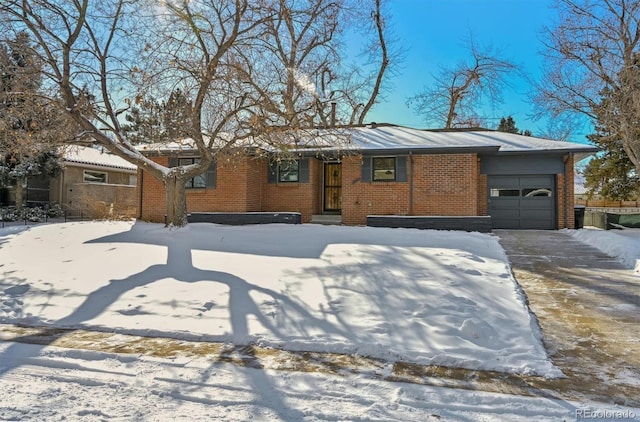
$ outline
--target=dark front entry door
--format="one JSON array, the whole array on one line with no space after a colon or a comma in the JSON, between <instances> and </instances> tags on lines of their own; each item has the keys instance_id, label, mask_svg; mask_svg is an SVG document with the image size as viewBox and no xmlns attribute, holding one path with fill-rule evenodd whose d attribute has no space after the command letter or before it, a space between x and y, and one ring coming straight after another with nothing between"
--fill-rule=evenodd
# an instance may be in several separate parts
<instances>
[{"instance_id":1,"label":"dark front entry door","mask_svg":"<svg viewBox=\"0 0 640 422\"><path fill-rule=\"evenodd\" d=\"M342 179L341 170L341 163L324 163L324 211L331 212L337 212L341 210L341 183Z\"/></svg>"}]
</instances>

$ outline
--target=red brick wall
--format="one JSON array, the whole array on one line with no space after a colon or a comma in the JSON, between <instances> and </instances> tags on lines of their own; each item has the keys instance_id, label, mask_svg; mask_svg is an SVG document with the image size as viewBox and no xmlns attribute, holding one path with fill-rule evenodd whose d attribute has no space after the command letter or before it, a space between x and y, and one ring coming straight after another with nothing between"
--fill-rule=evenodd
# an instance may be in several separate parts
<instances>
[{"instance_id":1,"label":"red brick wall","mask_svg":"<svg viewBox=\"0 0 640 422\"><path fill-rule=\"evenodd\" d=\"M302 214L302 221L306 223L311 221L311 215L320 213L320 203L322 183L322 161L310 158L309 161L309 183L268 183L267 176L267 162L263 162L262 191L262 211L298 212Z\"/></svg>"},{"instance_id":2,"label":"red brick wall","mask_svg":"<svg viewBox=\"0 0 640 422\"><path fill-rule=\"evenodd\" d=\"M481 208L478 202L479 183L478 162L476 154L440 154L436 155L415 155L407 159L408 182L360 182L362 158L358 156L344 157L343 162L343 184L342 217L344 224L366 224L366 215L438 215L477 216ZM413 204L410 199L411 174L413 170Z\"/></svg>"},{"instance_id":3,"label":"red brick wall","mask_svg":"<svg viewBox=\"0 0 640 422\"><path fill-rule=\"evenodd\" d=\"M138 176L139 189L142 189L142 195L140 209L140 218L145 221L164 222L164 217L166 213L166 194L163 183L155 178L149 172L139 169ZM152 159L161 165L168 166L168 157L157 157Z\"/></svg>"},{"instance_id":4,"label":"red brick wall","mask_svg":"<svg viewBox=\"0 0 640 422\"><path fill-rule=\"evenodd\" d=\"M342 219L344 224L355 225L365 225L367 215L447 215L464 216L487 215L487 176L480 173L479 159L476 154L437 154L431 155L415 155L407 159L408 182L361 182L361 156L347 156L342 159ZM322 213L323 164L321 160L309 159L309 183L267 183L268 162L265 158L245 157L231 161L219 160L217 172L217 189L187 190L187 206L189 212L204 211L237 212L256 211L276 211L301 212L304 222L309 222L312 215ZM162 183L146 172L139 171L139 180L142 184L142 205L140 213L143 220L163 222L165 213L165 192ZM566 156L567 188L565 193L564 174L557 175L557 202L558 228L565 227L565 208L568 209L567 219L569 228L574 228L573 157ZM413 204L410 200L410 176L413 170ZM156 161L164 165L168 165L168 157L157 157Z\"/></svg>"},{"instance_id":5,"label":"red brick wall","mask_svg":"<svg viewBox=\"0 0 640 422\"><path fill-rule=\"evenodd\" d=\"M478 215L478 164L476 154L441 154L437 155L423 155L413 156L414 166L414 172L413 215L471 216Z\"/></svg>"},{"instance_id":6,"label":"red brick wall","mask_svg":"<svg viewBox=\"0 0 640 422\"><path fill-rule=\"evenodd\" d=\"M218 160L216 189L187 189L187 212L235 212L260 211L260 185L258 181L260 177L261 164L253 158L248 157ZM141 219L149 221L163 222L166 211L166 196L163 184L145 171L142 180L144 184L142 188L143 194L141 212ZM168 157L158 157L153 160L163 165L168 165Z\"/></svg>"},{"instance_id":7,"label":"red brick wall","mask_svg":"<svg viewBox=\"0 0 640 422\"><path fill-rule=\"evenodd\" d=\"M557 204L557 228L568 228L572 229L575 228L574 201L574 160L573 155L566 155L562 158L565 160L564 168L567 175L566 186L566 193L565 190L565 177L563 173L556 176ZM565 212L567 212L566 225L565 222Z\"/></svg>"}]
</instances>

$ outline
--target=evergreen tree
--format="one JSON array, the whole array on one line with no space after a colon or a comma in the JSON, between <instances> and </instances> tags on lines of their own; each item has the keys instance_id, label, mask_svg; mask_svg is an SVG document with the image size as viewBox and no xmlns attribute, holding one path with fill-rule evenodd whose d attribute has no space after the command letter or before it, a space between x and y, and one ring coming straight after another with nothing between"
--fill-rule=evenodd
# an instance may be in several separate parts
<instances>
[{"instance_id":1,"label":"evergreen tree","mask_svg":"<svg viewBox=\"0 0 640 422\"><path fill-rule=\"evenodd\" d=\"M497 130L503 132L513 133L518 134L520 133L519 129L516 127L515 120L511 117L513 116L509 116L506 118L502 117L498 126Z\"/></svg>"},{"instance_id":2,"label":"evergreen tree","mask_svg":"<svg viewBox=\"0 0 640 422\"><path fill-rule=\"evenodd\" d=\"M591 195L599 193L608 200L626 200L637 198L640 193L640 179L635 170L635 166L626 154L620 138L611 134L599 126L596 133L588 136L588 139L601 148L604 152L590 160L585 169L585 186Z\"/></svg>"},{"instance_id":3,"label":"evergreen tree","mask_svg":"<svg viewBox=\"0 0 640 422\"><path fill-rule=\"evenodd\" d=\"M190 136L189 131L192 120L192 108L191 101L187 95L180 89L175 89L170 95L167 101L163 102L161 109L163 127L165 136L170 140L182 139Z\"/></svg>"},{"instance_id":4,"label":"evergreen tree","mask_svg":"<svg viewBox=\"0 0 640 422\"><path fill-rule=\"evenodd\" d=\"M125 131L131 138L133 144L152 143L165 143L189 137L189 129L191 125L191 102L187 95L180 89L173 90L167 100L160 101L152 97L143 98L137 106L132 107L131 111L124 118L129 123L124 126Z\"/></svg>"},{"instance_id":5,"label":"evergreen tree","mask_svg":"<svg viewBox=\"0 0 640 422\"><path fill-rule=\"evenodd\" d=\"M53 176L60 170L59 156L54 152L56 144L65 139L65 133L72 126L64 116L59 103L48 99L42 93L42 67L30 45L29 37L24 33L19 33L16 38L0 45L0 185L15 187L15 202L18 207L22 206L24 201L24 191L29 177L42 174Z\"/></svg>"},{"instance_id":6,"label":"evergreen tree","mask_svg":"<svg viewBox=\"0 0 640 422\"><path fill-rule=\"evenodd\" d=\"M503 132L518 134L526 136L532 136L532 132L529 130L521 130L517 128L516 123L512 116L508 116L507 118L502 117L498 126L497 130Z\"/></svg>"}]
</instances>

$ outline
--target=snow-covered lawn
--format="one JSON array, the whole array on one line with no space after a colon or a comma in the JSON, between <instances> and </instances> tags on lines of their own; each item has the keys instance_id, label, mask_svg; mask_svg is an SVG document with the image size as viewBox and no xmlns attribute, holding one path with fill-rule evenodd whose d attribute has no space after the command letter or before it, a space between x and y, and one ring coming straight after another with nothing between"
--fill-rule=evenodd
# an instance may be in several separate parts
<instances>
[{"instance_id":1,"label":"snow-covered lawn","mask_svg":"<svg viewBox=\"0 0 640 422\"><path fill-rule=\"evenodd\" d=\"M156 224L124 222L77 222L0 231L0 322L79 328L85 327L126 333L260 345L302 351L353 353L388 360L552 376L561 374L548 360L536 326L522 298L496 237L487 234L356 227L332 227L309 225L272 225L235 227L196 223L175 231Z\"/></svg>"},{"instance_id":2,"label":"snow-covered lawn","mask_svg":"<svg viewBox=\"0 0 640 422\"><path fill-rule=\"evenodd\" d=\"M560 374L546 358L540 337L511 274L504 252L494 236L483 234L352 227L288 226L284 225L239 227L193 224L184 229L169 231L155 224L120 222L84 222L26 227L20 225L0 230L0 322L97 329L114 332L256 344L294 350L358 353L378 358L555 376ZM7 342L0 342L0 420L227 420L322 421L326 420L443 421L551 421L600 416L640 420L640 410L595 403L576 403L542 397L527 397L382 381L367 375L307 373L243 367L199 357L160 358Z\"/></svg>"},{"instance_id":3,"label":"snow-covered lawn","mask_svg":"<svg viewBox=\"0 0 640 422\"><path fill-rule=\"evenodd\" d=\"M69 421L203 421L220 420L232 422L261 421L387 421L416 422L479 421L490 422L519 421L575 421L577 415L610 416L604 420L640 420L640 410L593 403L578 403L542 397L528 397L382 381L358 375L345 374L341 376L318 373L287 372L241 367L230 363L213 362L198 358L180 359L161 359L13 343L0 343L0 420Z\"/></svg>"},{"instance_id":4,"label":"snow-covered lawn","mask_svg":"<svg viewBox=\"0 0 640 422\"><path fill-rule=\"evenodd\" d=\"M623 230L603 230L591 227L585 227L584 229L576 230L566 230L566 232L581 241L599 249L605 253L621 260L624 265L631 269L635 269L636 273L640 276L640 229L635 229L627 228Z\"/></svg>"}]
</instances>

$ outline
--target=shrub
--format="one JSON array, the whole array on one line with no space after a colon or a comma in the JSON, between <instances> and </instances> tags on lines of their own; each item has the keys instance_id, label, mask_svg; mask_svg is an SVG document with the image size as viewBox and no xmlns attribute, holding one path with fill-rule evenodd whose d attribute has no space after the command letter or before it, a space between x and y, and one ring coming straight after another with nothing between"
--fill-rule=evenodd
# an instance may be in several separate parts
<instances>
[{"instance_id":1,"label":"shrub","mask_svg":"<svg viewBox=\"0 0 640 422\"><path fill-rule=\"evenodd\" d=\"M22 220L32 222L37 222L47 219L45 218L59 217L65 214L59 204L49 204L45 208L39 207L25 207L18 210L14 207L0 207L0 221L15 221Z\"/></svg>"}]
</instances>

